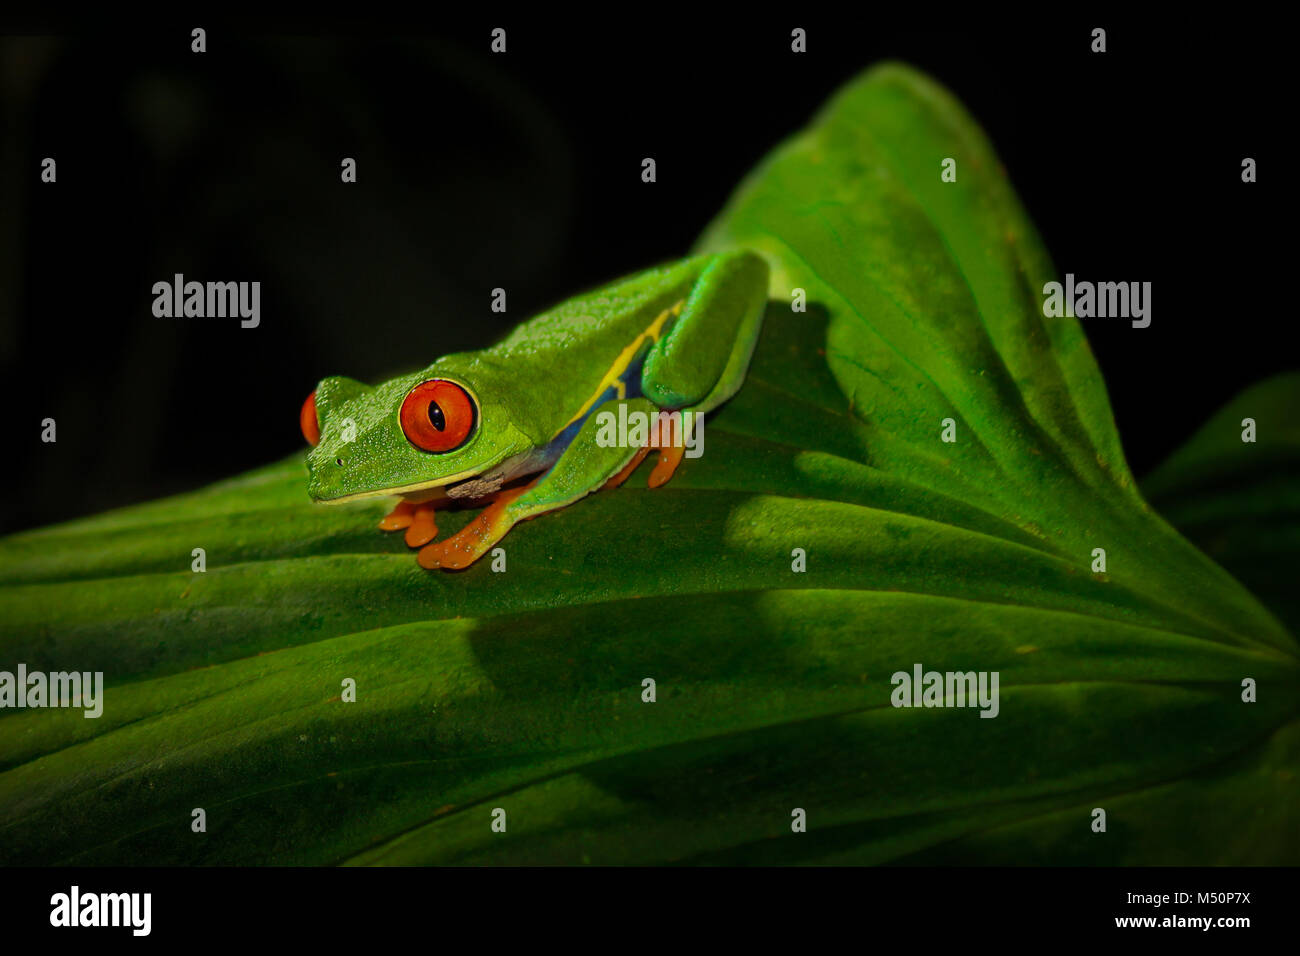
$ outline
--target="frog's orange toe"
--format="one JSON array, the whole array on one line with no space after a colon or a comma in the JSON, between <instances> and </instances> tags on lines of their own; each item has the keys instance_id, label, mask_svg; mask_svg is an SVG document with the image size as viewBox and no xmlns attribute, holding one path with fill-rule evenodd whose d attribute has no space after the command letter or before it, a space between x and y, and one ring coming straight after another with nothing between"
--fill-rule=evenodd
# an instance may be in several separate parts
<instances>
[{"instance_id":1,"label":"frog's orange toe","mask_svg":"<svg viewBox=\"0 0 1300 956\"><path fill-rule=\"evenodd\" d=\"M685 450L682 419L678 413L665 411L660 413L651 445L659 450L659 457L648 479L648 487L653 489L661 486L670 480L683 459Z\"/></svg>"},{"instance_id":2,"label":"frog's orange toe","mask_svg":"<svg viewBox=\"0 0 1300 956\"><path fill-rule=\"evenodd\" d=\"M408 547L417 548L427 545L437 537L437 529L435 519L435 509L429 504L416 505L412 522L406 531L405 540Z\"/></svg>"},{"instance_id":3,"label":"frog's orange toe","mask_svg":"<svg viewBox=\"0 0 1300 956\"><path fill-rule=\"evenodd\" d=\"M471 560L466 560L450 551L445 546L448 542L444 542L428 544L417 553L417 562L421 568L431 570L441 568L455 570L468 566Z\"/></svg>"},{"instance_id":4,"label":"frog's orange toe","mask_svg":"<svg viewBox=\"0 0 1300 956\"><path fill-rule=\"evenodd\" d=\"M628 463L616 474L606 481L601 490L607 490L617 488L623 484L637 468L650 450L650 446L646 445L639 449Z\"/></svg>"},{"instance_id":5,"label":"frog's orange toe","mask_svg":"<svg viewBox=\"0 0 1300 956\"><path fill-rule=\"evenodd\" d=\"M671 445L660 449L659 457L648 479L648 487L653 489L662 486L672 477L684 456L684 447L680 445Z\"/></svg>"},{"instance_id":6,"label":"frog's orange toe","mask_svg":"<svg viewBox=\"0 0 1300 956\"><path fill-rule=\"evenodd\" d=\"M407 528L413 523L414 505L410 502L403 500L396 505L391 512L382 519L378 526L381 530L390 531Z\"/></svg>"}]
</instances>

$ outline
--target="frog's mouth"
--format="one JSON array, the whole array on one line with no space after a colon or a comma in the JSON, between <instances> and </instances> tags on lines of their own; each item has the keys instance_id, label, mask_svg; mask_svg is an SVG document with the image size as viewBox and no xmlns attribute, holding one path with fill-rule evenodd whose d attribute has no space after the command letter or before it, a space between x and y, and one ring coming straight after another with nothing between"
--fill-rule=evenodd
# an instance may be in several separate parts
<instances>
[{"instance_id":1,"label":"frog's mouth","mask_svg":"<svg viewBox=\"0 0 1300 956\"><path fill-rule=\"evenodd\" d=\"M424 501L439 497L462 499L482 497L496 492L506 483L520 476L540 470L548 465L534 452L524 452L507 458L498 464L425 481L388 488L358 492L330 498L313 498L315 503L333 505L380 497L401 496L414 501Z\"/></svg>"}]
</instances>

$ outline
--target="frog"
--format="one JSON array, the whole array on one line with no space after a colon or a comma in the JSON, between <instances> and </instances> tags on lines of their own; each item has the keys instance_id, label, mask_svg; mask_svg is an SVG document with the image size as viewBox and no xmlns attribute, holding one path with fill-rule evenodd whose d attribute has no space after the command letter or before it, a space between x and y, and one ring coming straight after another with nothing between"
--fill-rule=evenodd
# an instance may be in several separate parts
<instances>
[{"instance_id":1,"label":"frog","mask_svg":"<svg viewBox=\"0 0 1300 956\"><path fill-rule=\"evenodd\" d=\"M322 378L300 407L300 427L309 445L307 493L313 502L329 506L382 496L399 499L378 525L385 532L401 531L425 570L464 570L490 552L517 523L571 506L590 494L620 487L652 450L659 454L647 484L658 489L673 476L704 417L732 398L744 383L761 329L768 295L769 269L764 257L747 249L690 256L641 271L572 298L525 321L489 348L447 354L420 369L371 386L341 375ZM605 425L613 413L642 417L651 423L640 443L611 441ZM456 533L438 541L436 512L457 505L482 505L481 511Z\"/></svg>"}]
</instances>

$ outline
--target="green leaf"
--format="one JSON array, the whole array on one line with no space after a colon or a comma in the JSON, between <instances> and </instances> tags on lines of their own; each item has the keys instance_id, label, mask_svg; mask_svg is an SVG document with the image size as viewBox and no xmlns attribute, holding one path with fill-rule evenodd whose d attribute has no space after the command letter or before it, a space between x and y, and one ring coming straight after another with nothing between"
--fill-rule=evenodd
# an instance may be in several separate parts
<instances>
[{"instance_id":1,"label":"green leaf","mask_svg":"<svg viewBox=\"0 0 1300 956\"><path fill-rule=\"evenodd\" d=\"M659 490L645 489L646 466L625 485L516 528L506 540L508 571L422 572L400 541L375 531L383 502L320 510L307 504L301 456L205 490L7 539L0 547L0 668L104 670L108 686L103 717L30 709L0 716L0 858L9 863L696 863L1023 860L1138 862L1298 862L1295 738L1296 642L1250 594L1146 506L1125 464L1100 376L1078 323L1041 317L1041 287L1053 271L988 142L949 94L905 66L874 68L837 95L808 129L768 156L706 233L699 248L756 247L773 263L772 302L746 387L706 425L705 453ZM891 675L919 663L929 671L998 671L1002 695L995 720L969 708L893 708ZM208 833L190 832L192 808L207 810ZM1109 831L1092 833L1092 808L1108 809ZM1241 702L1242 678L1258 681L1258 703ZM190 572L191 549L206 548L207 572ZM807 810L808 833L791 833L792 809ZM957 159L957 182L939 181L944 157ZM339 701L342 679L356 680L357 702ZM808 311L791 311L793 288L807 290ZM493 809L507 811L507 833L490 830ZM1106 549L1107 573L1092 572L1093 548ZM642 679L656 680L657 702L642 703ZM792 571L794 549L806 552L806 572ZM939 440L950 417L957 441Z\"/></svg>"},{"instance_id":2,"label":"green leaf","mask_svg":"<svg viewBox=\"0 0 1300 956\"><path fill-rule=\"evenodd\" d=\"M1300 595L1295 586L1295 570L1300 562L1300 371L1276 376L1248 388L1215 414L1190 440L1141 483L1153 506L1187 537L1241 581L1295 632L1300 626ZM1244 441L1247 419L1253 422L1254 441Z\"/></svg>"}]
</instances>

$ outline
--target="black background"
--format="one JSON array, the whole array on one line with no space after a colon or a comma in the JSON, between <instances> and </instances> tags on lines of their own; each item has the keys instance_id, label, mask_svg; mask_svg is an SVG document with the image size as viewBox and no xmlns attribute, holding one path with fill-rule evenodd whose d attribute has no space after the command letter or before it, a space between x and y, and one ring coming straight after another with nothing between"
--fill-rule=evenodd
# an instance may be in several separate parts
<instances>
[{"instance_id":1,"label":"black background","mask_svg":"<svg viewBox=\"0 0 1300 956\"><path fill-rule=\"evenodd\" d=\"M914 22L890 22L868 8L723 16L625 4L584 19L488 12L412 24L223 23L207 18L148 27L10 23L0 47L0 350L7 454L0 530L18 530L198 486L280 458L301 446L297 409L319 377L341 373L372 382L454 350L485 346L518 321L581 290L685 252L740 179L768 149L803 126L837 86L884 57L906 60L946 84L984 125L1063 276L1153 282L1151 327L1137 330L1124 321L1086 322L1134 472L1142 476L1243 386L1296 364L1289 339L1288 276L1266 224L1280 214L1282 163L1269 157L1280 126L1284 30L1261 23L1142 22L1130 14L961 22L920 7ZM243 330L237 320L155 319L151 286L179 272L199 281L262 281L262 326ZM1240 182L1242 157L1260 161L1260 183ZM507 288L509 313L490 312L490 289ZM792 27L808 29L808 53L789 52ZM1108 29L1108 53L1089 52L1092 27ZM340 183L342 157L358 160L358 184ZM42 157L57 159L58 184L40 183ZM207 53L190 53L192 26L207 28ZM490 53L490 30L507 29L508 53ZM641 183L640 160L655 156L659 182ZM42 418L57 419L58 443L40 442Z\"/></svg>"}]
</instances>

